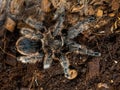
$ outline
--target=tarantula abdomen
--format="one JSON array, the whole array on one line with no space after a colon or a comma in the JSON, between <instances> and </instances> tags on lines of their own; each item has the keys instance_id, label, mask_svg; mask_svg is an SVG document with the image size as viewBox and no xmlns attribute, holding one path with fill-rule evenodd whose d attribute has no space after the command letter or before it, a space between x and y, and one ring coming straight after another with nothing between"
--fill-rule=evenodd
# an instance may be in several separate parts
<instances>
[{"instance_id":1,"label":"tarantula abdomen","mask_svg":"<svg viewBox=\"0 0 120 90\"><path fill-rule=\"evenodd\" d=\"M41 47L41 42L34 39L32 39L25 37L21 37L17 40L16 45L17 51L24 55L28 55L33 54L37 52L39 52L39 51Z\"/></svg>"}]
</instances>

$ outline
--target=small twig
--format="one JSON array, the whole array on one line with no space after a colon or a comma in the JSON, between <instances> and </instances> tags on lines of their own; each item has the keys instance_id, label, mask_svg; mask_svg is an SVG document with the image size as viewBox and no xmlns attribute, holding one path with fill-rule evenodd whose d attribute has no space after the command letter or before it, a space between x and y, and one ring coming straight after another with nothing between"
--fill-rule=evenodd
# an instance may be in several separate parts
<instances>
[{"instance_id":1,"label":"small twig","mask_svg":"<svg viewBox=\"0 0 120 90\"><path fill-rule=\"evenodd\" d=\"M38 86L39 85L37 79L38 74L37 73L35 69L35 72L33 74L32 80L29 86L29 90L30 90L34 82L35 82L36 86Z\"/></svg>"},{"instance_id":2,"label":"small twig","mask_svg":"<svg viewBox=\"0 0 120 90\"><path fill-rule=\"evenodd\" d=\"M112 59L112 55L110 51L109 47L107 47L109 56L110 56L111 61Z\"/></svg>"},{"instance_id":3,"label":"small twig","mask_svg":"<svg viewBox=\"0 0 120 90\"><path fill-rule=\"evenodd\" d=\"M14 58L15 58L17 57L11 54L6 52L6 51L1 48L3 47L0 47L1 51L6 54Z\"/></svg>"},{"instance_id":4,"label":"small twig","mask_svg":"<svg viewBox=\"0 0 120 90\"><path fill-rule=\"evenodd\" d=\"M29 90L30 90L33 84L35 78L34 77L33 75L32 80L29 86Z\"/></svg>"},{"instance_id":5,"label":"small twig","mask_svg":"<svg viewBox=\"0 0 120 90\"><path fill-rule=\"evenodd\" d=\"M4 36L3 42L4 40L4 51L6 47L6 30Z\"/></svg>"},{"instance_id":6,"label":"small twig","mask_svg":"<svg viewBox=\"0 0 120 90\"><path fill-rule=\"evenodd\" d=\"M38 87L37 77L35 77L35 82Z\"/></svg>"},{"instance_id":7,"label":"small twig","mask_svg":"<svg viewBox=\"0 0 120 90\"><path fill-rule=\"evenodd\" d=\"M38 83L37 76L39 76L36 70L35 69L34 76L34 80L37 86L38 86Z\"/></svg>"},{"instance_id":8,"label":"small twig","mask_svg":"<svg viewBox=\"0 0 120 90\"><path fill-rule=\"evenodd\" d=\"M99 46L97 39L96 41L97 47L100 51L101 50Z\"/></svg>"}]
</instances>

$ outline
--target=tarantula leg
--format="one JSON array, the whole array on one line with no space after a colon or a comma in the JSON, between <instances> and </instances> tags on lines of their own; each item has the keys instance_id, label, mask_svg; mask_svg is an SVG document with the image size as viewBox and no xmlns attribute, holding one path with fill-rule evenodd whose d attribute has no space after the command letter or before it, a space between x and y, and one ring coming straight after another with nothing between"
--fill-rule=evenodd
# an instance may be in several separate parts
<instances>
[{"instance_id":1,"label":"tarantula leg","mask_svg":"<svg viewBox=\"0 0 120 90\"><path fill-rule=\"evenodd\" d=\"M85 50L80 50L80 53L86 54L92 56L101 56L101 53L97 52L95 52L92 50L87 49Z\"/></svg>"},{"instance_id":2,"label":"tarantula leg","mask_svg":"<svg viewBox=\"0 0 120 90\"><path fill-rule=\"evenodd\" d=\"M77 29L73 29L68 31L68 35L67 38L73 39L75 37L80 33Z\"/></svg>"},{"instance_id":3,"label":"tarantula leg","mask_svg":"<svg viewBox=\"0 0 120 90\"><path fill-rule=\"evenodd\" d=\"M81 45L73 41L68 39L66 42L68 43L66 43L69 48L69 51L72 52L78 51L81 47Z\"/></svg>"},{"instance_id":4,"label":"tarantula leg","mask_svg":"<svg viewBox=\"0 0 120 90\"><path fill-rule=\"evenodd\" d=\"M58 7L54 15L53 20L57 19L61 14L65 12L65 7L63 6L59 6L59 9Z\"/></svg>"},{"instance_id":5,"label":"tarantula leg","mask_svg":"<svg viewBox=\"0 0 120 90\"><path fill-rule=\"evenodd\" d=\"M88 30L89 26L88 24L91 22L93 22L95 19L95 17L88 17L88 18L82 21L77 23L77 24L72 27L69 28L67 37L68 39L72 39L76 37L77 36L79 36L77 35L83 32L83 31Z\"/></svg>"},{"instance_id":6,"label":"tarantula leg","mask_svg":"<svg viewBox=\"0 0 120 90\"><path fill-rule=\"evenodd\" d=\"M27 28L22 28L20 31L21 34L25 36L32 36L32 33L34 33L34 30Z\"/></svg>"},{"instance_id":7,"label":"tarantula leg","mask_svg":"<svg viewBox=\"0 0 120 90\"><path fill-rule=\"evenodd\" d=\"M52 59L52 54L51 53L47 53L46 55L45 53L44 62L43 68L45 69L48 69L50 66L53 60Z\"/></svg>"},{"instance_id":8,"label":"tarantula leg","mask_svg":"<svg viewBox=\"0 0 120 90\"><path fill-rule=\"evenodd\" d=\"M64 70L64 73L66 78L70 78L70 75L69 70L70 72L69 66L69 62L68 58L63 55L60 57L60 63Z\"/></svg>"},{"instance_id":9,"label":"tarantula leg","mask_svg":"<svg viewBox=\"0 0 120 90\"><path fill-rule=\"evenodd\" d=\"M76 43L72 41L70 41L69 45L68 43L69 47L69 50L72 52L74 52L82 54L86 54L92 56L101 56L101 53L97 52L95 52L92 50L88 49L84 46Z\"/></svg>"},{"instance_id":10,"label":"tarantula leg","mask_svg":"<svg viewBox=\"0 0 120 90\"><path fill-rule=\"evenodd\" d=\"M21 61L23 63L35 63L41 61L44 55L43 53L36 53L31 55L25 56L23 56L17 57L17 61Z\"/></svg>"},{"instance_id":11,"label":"tarantula leg","mask_svg":"<svg viewBox=\"0 0 120 90\"><path fill-rule=\"evenodd\" d=\"M33 30L28 28L22 28L20 32L21 34L28 38L39 40L43 38L43 35L38 31Z\"/></svg>"},{"instance_id":12,"label":"tarantula leg","mask_svg":"<svg viewBox=\"0 0 120 90\"><path fill-rule=\"evenodd\" d=\"M68 33L67 38L72 39L76 37L77 36L79 36L77 35L83 32L83 31L88 30L89 26L88 27L87 23L82 23L84 24L79 23L77 23L82 25L77 25L80 27L71 27L68 31Z\"/></svg>"},{"instance_id":13,"label":"tarantula leg","mask_svg":"<svg viewBox=\"0 0 120 90\"><path fill-rule=\"evenodd\" d=\"M43 23L41 22L39 22L35 20L30 17L28 17L25 21L25 23L34 28L38 30L44 29L43 28Z\"/></svg>"},{"instance_id":14,"label":"tarantula leg","mask_svg":"<svg viewBox=\"0 0 120 90\"><path fill-rule=\"evenodd\" d=\"M60 31L61 31L63 27L64 17L65 16L63 12L63 15L62 13L58 19L58 22L56 23L55 28L53 34L54 37L58 35L59 33L60 35Z\"/></svg>"},{"instance_id":15,"label":"tarantula leg","mask_svg":"<svg viewBox=\"0 0 120 90\"><path fill-rule=\"evenodd\" d=\"M101 56L101 53L97 52L92 51L94 50L88 49L84 46L81 46L81 50L80 48L79 53L84 54L86 54L92 56Z\"/></svg>"},{"instance_id":16,"label":"tarantula leg","mask_svg":"<svg viewBox=\"0 0 120 90\"><path fill-rule=\"evenodd\" d=\"M83 31L88 30L89 26L87 25L87 23L84 23L82 24L81 22L78 23L78 25L75 25L80 27L72 27L68 30L68 35L67 38L72 39L79 35L78 34L82 33ZM80 25L79 25L80 24Z\"/></svg>"}]
</instances>

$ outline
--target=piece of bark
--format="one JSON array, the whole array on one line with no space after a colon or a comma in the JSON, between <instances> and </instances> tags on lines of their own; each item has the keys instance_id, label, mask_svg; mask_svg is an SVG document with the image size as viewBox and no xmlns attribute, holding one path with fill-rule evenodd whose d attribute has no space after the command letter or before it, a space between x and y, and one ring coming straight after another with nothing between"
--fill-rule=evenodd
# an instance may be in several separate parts
<instances>
[{"instance_id":1,"label":"piece of bark","mask_svg":"<svg viewBox=\"0 0 120 90\"><path fill-rule=\"evenodd\" d=\"M99 74L100 64L99 66L100 59L97 58L88 63L88 70L89 68L87 76L87 80L89 80L97 76L99 76Z\"/></svg>"},{"instance_id":2,"label":"piece of bark","mask_svg":"<svg viewBox=\"0 0 120 90\"><path fill-rule=\"evenodd\" d=\"M9 17L7 17L4 27L11 32L13 32L15 28L16 24L16 22L12 19Z\"/></svg>"},{"instance_id":3,"label":"piece of bark","mask_svg":"<svg viewBox=\"0 0 120 90\"><path fill-rule=\"evenodd\" d=\"M6 55L8 56L7 57L5 61L5 63L11 66L16 66L17 62L16 58L11 56ZM11 55L12 55L12 54L11 53ZM14 56L15 56L15 55L14 54Z\"/></svg>"},{"instance_id":4,"label":"piece of bark","mask_svg":"<svg viewBox=\"0 0 120 90\"><path fill-rule=\"evenodd\" d=\"M50 8L51 2L50 4L49 0L42 0L41 5L41 9L45 12L50 12Z\"/></svg>"},{"instance_id":5,"label":"piece of bark","mask_svg":"<svg viewBox=\"0 0 120 90\"><path fill-rule=\"evenodd\" d=\"M109 17L114 17L115 15L115 13L109 13L109 15L108 13Z\"/></svg>"}]
</instances>

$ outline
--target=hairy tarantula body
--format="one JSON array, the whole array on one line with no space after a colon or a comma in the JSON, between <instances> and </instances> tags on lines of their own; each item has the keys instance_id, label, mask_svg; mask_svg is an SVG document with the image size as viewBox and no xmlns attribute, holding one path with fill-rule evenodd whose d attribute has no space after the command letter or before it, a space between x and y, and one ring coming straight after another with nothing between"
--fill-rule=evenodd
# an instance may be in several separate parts
<instances>
[{"instance_id":1,"label":"hairy tarantula body","mask_svg":"<svg viewBox=\"0 0 120 90\"><path fill-rule=\"evenodd\" d=\"M95 52L92 50L87 49L84 45L80 45L80 44L75 42L73 39L77 36L84 31L89 29L89 28L88 24L96 19L93 17L89 17L86 19L82 21L80 21L76 24L70 27L69 26L65 36L64 33L61 31L63 30L65 25L64 26L65 17L68 5L66 0L47 0L51 2L55 10L56 10L53 14L52 21L56 21L56 23L52 29L51 30L51 26L47 26L46 23L45 16L47 16L45 12L43 11L49 11L50 6L48 9L48 10L43 10L40 2L42 1L40 0L0 0L0 26L4 25L5 29L12 31L14 30L16 25L16 20L17 22L21 21L27 24L30 28L28 28L24 27L20 29L21 38L20 36L18 40L17 39L16 45L17 51L23 56L19 56L18 55L17 60L22 62L23 63L35 63L43 60L43 68L45 69L50 68L51 65L54 59L60 60L59 61L60 63L63 68L64 72L66 78L71 79L75 78L77 75L77 71L73 70L72 71L69 67L70 65L68 57L67 58L68 53L76 53L89 55L94 56L100 56L102 55L98 52ZM47 4L45 4L44 6L43 4L44 9L45 9ZM43 28L46 31L42 32ZM46 0L42 0L43 3L44 2ZM68 48L67 49L67 50L64 49ZM4 24L5 21L5 26Z\"/></svg>"},{"instance_id":2,"label":"hairy tarantula body","mask_svg":"<svg viewBox=\"0 0 120 90\"><path fill-rule=\"evenodd\" d=\"M27 21L27 24L35 28L34 30L32 29L26 28L22 28L20 32L22 35L17 41L16 43L17 51L23 55L25 55L17 58L17 60L22 62L25 63L35 63L39 61L43 60L43 68L46 69L50 67L52 62L54 59L58 59L60 63L63 68L64 72L66 78L71 79L75 78L76 76L73 77L72 74L77 72L70 70L69 65L70 65L69 60L67 57L67 54L70 52L82 54L85 54L93 56L98 56L102 55L98 52L95 52L91 50L89 50L84 46L79 44L72 40L74 37L78 36L79 33L83 32L83 31L88 29L87 24L88 23L94 20L94 17L91 18L91 17L83 21L79 22L74 26L69 28L67 32L67 35L64 35L62 32L62 27L64 20L64 15L60 15L58 19L59 20L56 24L54 28L55 29L49 30L45 31L47 32L41 33L40 28L41 30L41 26L36 28L36 23L32 23L32 18L30 22ZM63 52L65 47L68 47L68 51L64 52Z\"/></svg>"}]
</instances>

